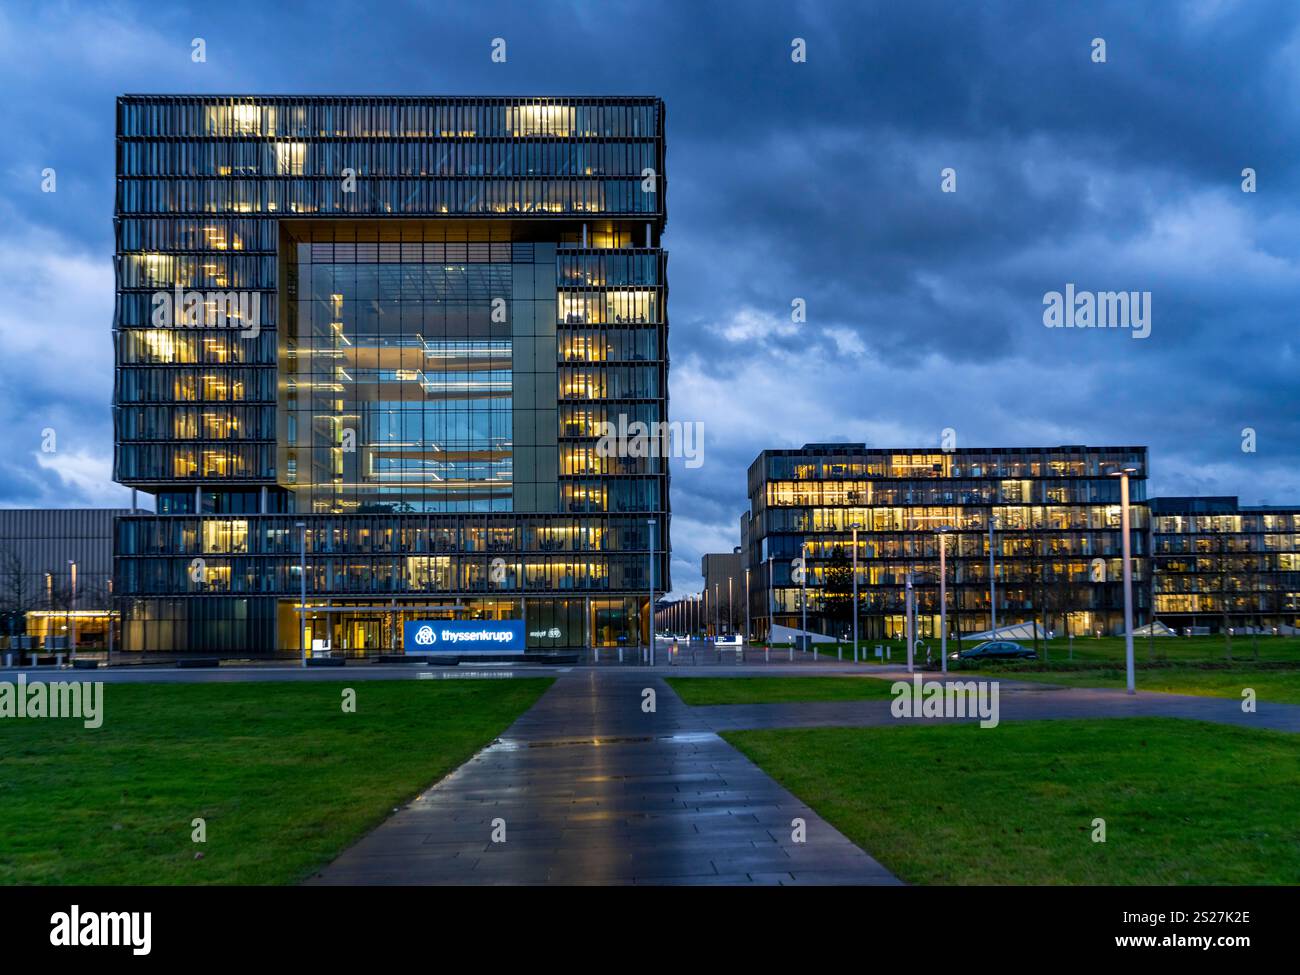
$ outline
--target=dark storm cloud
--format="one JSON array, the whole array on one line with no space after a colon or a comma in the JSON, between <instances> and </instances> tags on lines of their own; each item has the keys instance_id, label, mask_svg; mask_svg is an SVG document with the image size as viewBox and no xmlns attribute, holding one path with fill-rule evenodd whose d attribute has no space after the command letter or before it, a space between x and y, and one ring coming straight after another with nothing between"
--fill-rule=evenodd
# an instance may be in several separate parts
<instances>
[{"instance_id":1,"label":"dark storm cloud","mask_svg":"<svg viewBox=\"0 0 1300 975\"><path fill-rule=\"evenodd\" d=\"M1151 444L1158 492L1240 493L1248 500L1300 500L1296 326L1300 80L1300 7L1288 2L1116 3L436 4L52 5L0 13L0 74L14 96L7 106L9 195L0 201L0 257L19 258L23 274L3 279L0 419L16 447L0 458L0 504L117 502L106 484L110 425L113 96L125 91L464 93L657 93L667 100L673 418L706 424L705 466L673 465L675 586L693 588L700 553L735 545L748 465L762 448L850 438L892 446L933 444L952 425L962 445L1062 442ZM1084 290L1152 291L1152 337L1044 329L1042 296L1071 282ZM43 465L31 447L53 416L66 456ZM490 64L488 46L496 36L508 40L509 62ZM59 193L39 193L39 170L57 167ZM190 62L190 38L206 38L208 63ZM1259 193L1240 192L1241 169L1257 169ZM1259 453L1240 452L1244 426L1257 428ZM790 63L793 37L807 39L808 63ZM958 192L940 193L940 170L956 169ZM808 323L790 323L792 299L807 301ZM1094 36L1107 41L1106 64L1089 59ZM53 344L78 350L69 363L53 352Z\"/></svg>"}]
</instances>

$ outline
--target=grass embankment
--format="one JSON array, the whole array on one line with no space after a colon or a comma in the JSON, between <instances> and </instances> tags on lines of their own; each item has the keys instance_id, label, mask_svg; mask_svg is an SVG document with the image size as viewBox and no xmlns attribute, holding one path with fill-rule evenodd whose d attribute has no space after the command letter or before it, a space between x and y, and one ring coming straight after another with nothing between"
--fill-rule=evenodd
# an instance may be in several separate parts
<instances>
[{"instance_id":1,"label":"grass embankment","mask_svg":"<svg viewBox=\"0 0 1300 975\"><path fill-rule=\"evenodd\" d=\"M511 724L552 683L548 678L483 681L362 681L333 683L108 684L104 687L103 726L92 731L76 720L10 719L0 723L0 884L290 883L303 879L432 782L452 771ZM345 686L356 691L356 713L344 713L340 704ZM206 843L192 842L193 819L206 820Z\"/></svg>"},{"instance_id":2,"label":"grass embankment","mask_svg":"<svg viewBox=\"0 0 1300 975\"><path fill-rule=\"evenodd\" d=\"M1300 736L1174 719L1007 722L988 730L971 725L730 731L723 736L906 882L928 884L1293 884L1300 870ZM1105 819L1106 841L1093 842L1094 819Z\"/></svg>"}]
</instances>

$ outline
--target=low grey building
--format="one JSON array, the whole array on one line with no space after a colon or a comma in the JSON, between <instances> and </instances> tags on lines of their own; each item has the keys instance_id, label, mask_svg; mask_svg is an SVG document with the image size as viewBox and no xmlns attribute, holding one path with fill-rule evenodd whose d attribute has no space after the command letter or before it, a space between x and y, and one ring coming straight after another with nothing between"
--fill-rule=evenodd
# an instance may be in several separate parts
<instances>
[{"instance_id":1,"label":"low grey building","mask_svg":"<svg viewBox=\"0 0 1300 975\"><path fill-rule=\"evenodd\" d=\"M742 632L744 628L745 581L741 558L741 550L738 546L731 553L704 554L701 563L701 572L704 578L703 620L706 633L714 636Z\"/></svg>"},{"instance_id":2,"label":"low grey building","mask_svg":"<svg viewBox=\"0 0 1300 975\"><path fill-rule=\"evenodd\" d=\"M98 508L64 509L0 509L0 636L11 646L23 645L19 637L27 636L36 646L61 646L73 635L81 648L106 645L112 572L113 528L115 518L133 513L128 509Z\"/></svg>"}]
</instances>

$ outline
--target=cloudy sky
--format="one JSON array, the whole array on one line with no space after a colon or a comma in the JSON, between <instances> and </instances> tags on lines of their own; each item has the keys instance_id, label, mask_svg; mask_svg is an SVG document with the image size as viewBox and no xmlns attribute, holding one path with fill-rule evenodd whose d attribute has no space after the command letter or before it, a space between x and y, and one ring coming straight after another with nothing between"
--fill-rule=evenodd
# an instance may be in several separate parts
<instances>
[{"instance_id":1,"label":"cloudy sky","mask_svg":"<svg viewBox=\"0 0 1300 975\"><path fill-rule=\"evenodd\" d=\"M938 445L943 428L955 429L958 445L1149 444L1155 494L1236 493L1248 503L1300 503L1300 316L1300 6L1290 0L1076 3L560 3L272 3L8 3L0 11L6 190L0 204L0 506L120 505L127 493L111 482L113 99L123 92L582 94L657 94L667 100L672 419L704 423L704 465L673 463L674 589L698 588L699 555L736 545L747 467L761 449L840 439L885 447ZM1150 337L1119 330L1044 328L1044 295L1073 283L1077 290L1151 292ZM507 63L490 61L492 38L506 38ZM190 61L192 38L205 38L207 63ZM45 167L57 170L57 193L40 192ZM40 452L44 429L57 431L57 452ZM806 62L791 60L793 38L806 40ZM793 300L806 303L807 322L791 322ZM942 192L942 170L954 169L956 192ZM1242 451L1243 428L1255 430L1256 452ZM1256 193L1242 192L1245 168L1256 171ZM1105 63L1094 61L1095 37L1105 40Z\"/></svg>"}]
</instances>

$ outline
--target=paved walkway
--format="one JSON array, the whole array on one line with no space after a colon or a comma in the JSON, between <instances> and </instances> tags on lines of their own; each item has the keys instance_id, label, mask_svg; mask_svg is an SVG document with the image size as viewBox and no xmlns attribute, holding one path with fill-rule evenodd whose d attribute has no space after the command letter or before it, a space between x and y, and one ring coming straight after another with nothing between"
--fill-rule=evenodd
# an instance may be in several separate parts
<instances>
[{"instance_id":1,"label":"paved walkway","mask_svg":"<svg viewBox=\"0 0 1300 975\"><path fill-rule=\"evenodd\" d=\"M1239 699L1143 692L1131 696L1119 689L1071 688L1021 681L1001 680L999 691L1000 721L1096 718L1173 717L1296 733L1300 733L1300 705L1259 702L1255 713L1243 713ZM890 699L860 701L839 701L715 706L690 709L706 729L714 731L786 727L875 726L901 723L890 714ZM962 681L980 677L981 675L949 675L951 680ZM887 675L892 680L908 678L905 672ZM936 679L938 675L924 674L926 680ZM946 720L927 718L924 723ZM884 676L885 672L873 671L874 676Z\"/></svg>"},{"instance_id":2,"label":"paved walkway","mask_svg":"<svg viewBox=\"0 0 1300 975\"><path fill-rule=\"evenodd\" d=\"M585 670L561 675L551 689L496 742L389 819L310 881L323 884L897 884L897 879L707 727L696 709L687 708L657 674ZM642 711L642 689L656 691L656 712ZM792 841L792 819L805 820L806 842ZM492 843L493 820L504 820L505 843Z\"/></svg>"},{"instance_id":3,"label":"paved walkway","mask_svg":"<svg viewBox=\"0 0 1300 975\"><path fill-rule=\"evenodd\" d=\"M310 880L318 884L540 884L545 883L646 884L894 884L897 879L726 742L719 731L772 727L876 726L895 723L888 699L687 708L663 680L664 670L580 668L560 673L555 684L493 744L413 801ZM1053 686L1004 680L1000 690L1000 720L1166 716L1300 733L1300 706L1260 703L1256 714L1243 714L1237 700ZM806 822L806 843L792 841L792 819ZM642 711L643 689L656 691L656 712ZM492 843L494 821L504 821L505 843ZM872 670L873 675L897 678L906 674ZM751 667L736 674L773 673Z\"/></svg>"}]
</instances>

